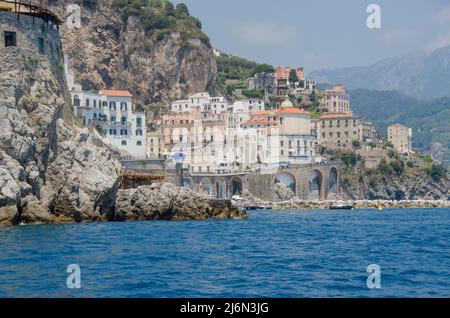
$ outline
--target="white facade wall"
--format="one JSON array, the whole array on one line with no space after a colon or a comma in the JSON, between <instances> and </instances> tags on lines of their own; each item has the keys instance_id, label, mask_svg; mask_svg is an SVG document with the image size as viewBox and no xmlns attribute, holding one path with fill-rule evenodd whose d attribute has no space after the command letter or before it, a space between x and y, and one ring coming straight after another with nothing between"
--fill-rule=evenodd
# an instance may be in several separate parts
<instances>
[{"instance_id":1,"label":"white facade wall","mask_svg":"<svg viewBox=\"0 0 450 318\"><path fill-rule=\"evenodd\" d=\"M173 113L191 112L197 110L203 112L212 112L218 114L227 111L229 106L227 102L224 97L212 97L207 93L198 93L190 96L185 100L178 100L173 102L171 108Z\"/></svg>"},{"instance_id":2,"label":"white facade wall","mask_svg":"<svg viewBox=\"0 0 450 318\"><path fill-rule=\"evenodd\" d=\"M71 92L72 102L74 109L75 115L82 118L84 126L92 126L100 130L108 143L115 146L125 154L135 157L147 157L146 136L146 121L145 114L134 111L131 97L116 97L87 92Z\"/></svg>"}]
</instances>

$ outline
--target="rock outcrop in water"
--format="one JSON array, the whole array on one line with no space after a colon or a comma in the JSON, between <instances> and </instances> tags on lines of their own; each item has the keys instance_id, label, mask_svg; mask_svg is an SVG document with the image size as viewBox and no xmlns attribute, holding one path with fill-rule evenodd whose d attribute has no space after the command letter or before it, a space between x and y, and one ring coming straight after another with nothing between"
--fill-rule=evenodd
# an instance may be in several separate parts
<instances>
[{"instance_id":1,"label":"rock outcrop in water","mask_svg":"<svg viewBox=\"0 0 450 318\"><path fill-rule=\"evenodd\" d=\"M194 220L214 218L224 219L231 218L247 218L246 213L240 211L227 200L213 199L202 196L186 188L179 188L167 183L158 183L151 186L141 186L136 189L124 190L119 190L116 201L115 221L138 220Z\"/></svg>"},{"instance_id":2,"label":"rock outcrop in water","mask_svg":"<svg viewBox=\"0 0 450 318\"><path fill-rule=\"evenodd\" d=\"M32 223L52 223L71 222L100 219L113 209L114 196L117 188L120 165L118 158L119 153L102 142L101 137L94 131L79 128L71 117L70 103L66 103L67 93L61 67L44 56L36 55L26 50L14 47L0 49L0 217L0 225L13 225L21 222Z\"/></svg>"}]
</instances>

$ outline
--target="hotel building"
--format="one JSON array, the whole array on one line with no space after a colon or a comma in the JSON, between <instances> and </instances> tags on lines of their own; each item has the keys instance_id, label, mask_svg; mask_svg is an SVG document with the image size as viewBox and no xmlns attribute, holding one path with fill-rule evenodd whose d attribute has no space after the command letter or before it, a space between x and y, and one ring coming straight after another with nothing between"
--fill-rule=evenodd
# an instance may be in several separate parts
<instances>
[{"instance_id":1,"label":"hotel building","mask_svg":"<svg viewBox=\"0 0 450 318\"><path fill-rule=\"evenodd\" d=\"M131 93L127 91L113 90L102 90L98 93L75 91L71 92L71 97L75 115L82 119L83 125L95 128L103 135L108 143L115 146L122 152L124 156L143 157L147 157L146 121L145 114L134 109Z\"/></svg>"}]
</instances>

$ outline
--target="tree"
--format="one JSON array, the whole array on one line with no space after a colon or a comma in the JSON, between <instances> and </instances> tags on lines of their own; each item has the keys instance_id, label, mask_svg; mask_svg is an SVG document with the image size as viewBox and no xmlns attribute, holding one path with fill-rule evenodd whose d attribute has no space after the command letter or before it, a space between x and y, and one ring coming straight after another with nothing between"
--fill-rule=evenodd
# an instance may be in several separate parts
<instances>
[{"instance_id":1,"label":"tree","mask_svg":"<svg viewBox=\"0 0 450 318\"><path fill-rule=\"evenodd\" d=\"M167 16L171 16L175 17L176 15L175 9L173 4L171 2L167 2L165 5L165 9L166 13Z\"/></svg>"},{"instance_id":2,"label":"tree","mask_svg":"<svg viewBox=\"0 0 450 318\"><path fill-rule=\"evenodd\" d=\"M294 84L298 82L299 80L297 73L295 69L291 69L289 77L289 82L292 84Z\"/></svg>"},{"instance_id":3,"label":"tree","mask_svg":"<svg viewBox=\"0 0 450 318\"><path fill-rule=\"evenodd\" d=\"M190 16L188 8L185 3L180 3L176 5L176 13L177 17L181 18L185 18L189 16Z\"/></svg>"},{"instance_id":4,"label":"tree","mask_svg":"<svg viewBox=\"0 0 450 318\"><path fill-rule=\"evenodd\" d=\"M258 64L254 69L255 74L262 73L273 73L275 71L274 67L268 64Z\"/></svg>"},{"instance_id":5,"label":"tree","mask_svg":"<svg viewBox=\"0 0 450 318\"><path fill-rule=\"evenodd\" d=\"M361 142L358 140L353 140L352 145L353 148L356 149L360 149L361 147Z\"/></svg>"},{"instance_id":6,"label":"tree","mask_svg":"<svg viewBox=\"0 0 450 318\"><path fill-rule=\"evenodd\" d=\"M437 182L441 180L443 178L447 176L447 172L446 168L441 165L432 164L431 167L425 169L425 171L433 180Z\"/></svg>"}]
</instances>

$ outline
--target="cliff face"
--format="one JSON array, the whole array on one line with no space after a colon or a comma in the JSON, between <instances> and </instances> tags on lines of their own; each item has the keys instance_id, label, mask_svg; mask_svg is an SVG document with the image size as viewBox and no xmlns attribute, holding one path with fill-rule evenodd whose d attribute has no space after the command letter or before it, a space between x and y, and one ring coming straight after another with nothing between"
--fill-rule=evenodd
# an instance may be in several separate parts
<instances>
[{"instance_id":1,"label":"cliff face","mask_svg":"<svg viewBox=\"0 0 450 318\"><path fill-rule=\"evenodd\" d=\"M373 169L364 169L363 164L359 164L355 167L345 169L342 178L342 185L347 198L359 200L418 200L422 199L427 200L447 200L450 196L450 181L447 176L435 180L424 172L414 171L406 171L398 175L394 173L385 174Z\"/></svg>"},{"instance_id":2,"label":"cliff face","mask_svg":"<svg viewBox=\"0 0 450 318\"><path fill-rule=\"evenodd\" d=\"M48 0L49 7L62 16L67 16L66 9L69 4L78 4L81 8L81 27L70 29L66 23L61 29L64 54L68 57L69 67L74 73L75 84L81 84L83 89L90 90L98 90L102 88L113 88L128 89L134 94L136 102L143 106L156 103L164 103L194 92L203 91L214 92L217 69L215 57L208 41L203 40L195 36L186 36L186 32L177 32L176 28L160 30L155 28L148 28L148 22L138 14L130 14L124 15L121 9L111 0L99 1L95 4L87 5L87 1L60 0L56 1Z\"/></svg>"},{"instance_id":3,"label":"cliff face","mask_svg":"<svg viewBox=\"0 0 450 318\"><path fill-rule=\"evenodd\" d=\"M100 136L95 132L79 128L72 122L70 107L66 100L67 92L61 66L43 56L39 56L21 48L7 47L0 50L0 217L0 225L10 225L22 222L37 223L70 222L106 218L112 209L118 180L117 172L120 168L118 154L103 143Z\"/></svg>"}]
</instances>

